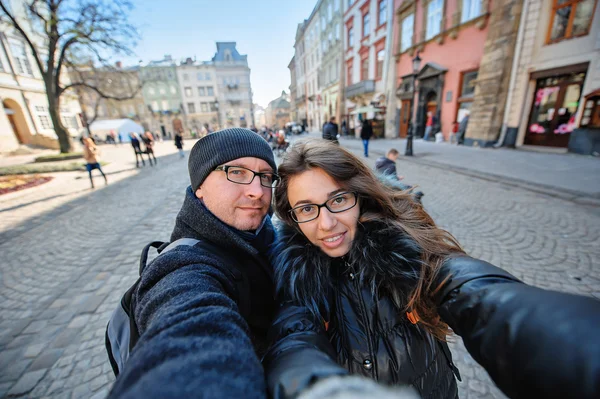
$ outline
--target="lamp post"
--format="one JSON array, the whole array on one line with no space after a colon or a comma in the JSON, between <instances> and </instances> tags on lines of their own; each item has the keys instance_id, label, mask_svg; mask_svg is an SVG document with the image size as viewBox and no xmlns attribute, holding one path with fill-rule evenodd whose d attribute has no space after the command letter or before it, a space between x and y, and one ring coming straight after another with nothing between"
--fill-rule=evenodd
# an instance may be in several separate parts
<instances>
[{"instance_id":1,"label":"lamp post","mask_svg":"<svg viewBox=\"0 0 600 399\"><path fill-rule=\"evenodd\" d=\"M413 69L414 76L412 82L412 94L410 106L411 108L411 115L408 129L407 144L406 142L405 156L413 156L413 139L414 135L413 133L414 125L413 121L415 113L414 110L414 101L416 82L416 76L419 71L421 62L421 57L420 59L418 50L416 56L412 61Z\"/></svg>"},{"instance_id":2,"label":"lamp post","mask_svg":"<svg viewBox=\"0 0 600 399\"><path fill-rule=\"evenodd\" d=\"M220 106L219 103L218 99L215 99L214 106L217 112L218 129L216 130L220 130L221 128L221 118L219 106Z\"/></svg>"}]
</instances>

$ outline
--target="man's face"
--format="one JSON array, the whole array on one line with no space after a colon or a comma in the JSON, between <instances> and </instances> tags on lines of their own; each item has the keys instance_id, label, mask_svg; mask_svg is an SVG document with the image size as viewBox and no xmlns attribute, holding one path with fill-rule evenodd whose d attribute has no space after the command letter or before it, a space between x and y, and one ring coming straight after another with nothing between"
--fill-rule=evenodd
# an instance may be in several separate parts
<instances>
[{"instance_id":1,"label":"man's face","mask_svg":"<svg viewBox=\"0 0 600 399\"><path fill-rule=\"evenodd\" d=\"M257 230L268 211L272 196L272 188L261 186L259 177L255 176L251 184L239 184L228 181L225 171L212 171L197 190L195 194L215 216L225 223L239 230ZM258 172L274 172L266 161L253 157L237 158L223 165L240 166Z\"/></svg>"},{"instance_id":2,"label":"man's face","mask_svg":"<svg viewBox=\"0 0 600 399\"><path fill-rule=\"evenodd\" d=\"M398 153L395 154L391 153L387 156L391 161L396 162L399 155Z\"/></svg>"}]
</instances>

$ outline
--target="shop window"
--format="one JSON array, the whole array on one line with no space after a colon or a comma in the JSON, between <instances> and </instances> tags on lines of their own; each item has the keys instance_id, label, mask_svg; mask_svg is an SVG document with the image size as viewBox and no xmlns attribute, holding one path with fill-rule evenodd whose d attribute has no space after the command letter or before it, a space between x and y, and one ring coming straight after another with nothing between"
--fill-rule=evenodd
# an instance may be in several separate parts
<instances>
[{"instance_id":1,"label":"shop window","mask_svg":"<svg viewBox=\"0 0 600 399\"><path fill-rule=\"evenodd\" d=\"M575 37L587 35L589 32L597 0L554 0L550 22L548 30L547 43L553 43L568 39Z\"/></svg>"},{"instance_id":2,"label":"shop window","mask_svg":"<svg viewBox=\"0 0 600 399\"><path fill-rule=\"evenodd\" d=\"M399 51L404 52L410 48L413 44L414 28L414 14L410 14L402 20L401 33L401 47Z\"/></svg>"},{"instance_id":3,"label":"shop window","mask_svg":"<svg viewBox=\"0 0 600 399\"><path fill-rule=\"evenodd\" d=\"M456 121L459 122L469 113L474 97L475 87L475 83L478 76L478 70L474 71L469 71L461 73L460 86L459 85L460 90L458 100L457 100L459 104L457 112Z\"/></svg>"},{"instance_id":4,"label":"shop window","mask_svg":"<svg viewBox=\"0 0 600 399\"><path fill-rule=\"evenodd\" d=\"M600 128L600 94L595 96L590 97L586 100L581 121L581 127Z\"/></svg>"},{"instance_id":5,"label":"shop window","mask_svg":"<svg viewBox=\"0 0 600 399\"><path fill-rule=\"evenodd\" d=\"M575 129L575 120L580 99L583 82L585 78L585 73L581 72L538 79L536 84L535 95L527 128L525 144L545 145L567 147L569 134Z\"/></svg>"}]
</instances>

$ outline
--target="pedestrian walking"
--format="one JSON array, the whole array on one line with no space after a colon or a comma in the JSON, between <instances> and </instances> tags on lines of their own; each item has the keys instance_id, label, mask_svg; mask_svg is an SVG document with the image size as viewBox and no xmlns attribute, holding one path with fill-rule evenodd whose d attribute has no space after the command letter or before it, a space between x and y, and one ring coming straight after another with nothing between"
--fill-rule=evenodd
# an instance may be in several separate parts
<instances>
[{"instance_id":1,"label":"pedestrian walking","mask_svg":"<svg viewBox=\"0 0 600 399\"><path fill-rule=\"evenodd\" d=\"M154 164L156 165L157 163L156 156L155 158L154 151L154 144L155 142L152 134L148 131L144 133L146 134L142 134L142 139L144 143L145 147L145 151L144 152L148 155L148 159L151 166L153 166L152 160L154 160Z\"/></svg>"},{"instance_id":2,"label":"pedestrian walking","mask_svg":"<svg viewBox=\"0 0 600 399\"><path fill-rule=\"evenodd\" d=\"M543 290L523 283L509 273L486 262L469 257L451 234L437 226L411 193L393 189L386 179L380 181L362 161L344 148L318 139L295 142L279 167L280 182L275 189L275 210L282 223L273 251L273 265L280 304L269 334L275 341L263 360L270 393L274 399L301 397L307 388L336 379L338 388L344 386L343 379L352 374L368 377L387 385L411 385L422 398L455 399L458 393L456 380L461 377L446 343L450 330L459 335L470 353L486 370L502 391L510 398L597 398L600 394L600 337L600 301L593 298Z\"/></svg>"},{"instance_id":3,"label":"pedestrian walking","mask_svg":"<svg viewBox=\"0 0 600 399\"><path fill-rule=\"evenodd\" d=\"M131 144L134 150L136 161L136 168L139 168L139 160L141 160L142 164L142 166L145 166L145 162L144 160L140 142L136 134L136 133L131 132L129 135Z\"/></svg>"},{"instance_id":4,"label":"pedestrian walking","mask_svg":"<svg viewBox=\"0 0 600 399\"><path fill-rule=\"evenodd\" d=\"M341 126L342 136L346 136L348 135L348 131L347 124L346 120L343 120Z\"/></svg>"},{"instance_id":5,"label":"pedestrian walking","mask_svg":"<svg viewBox=\"0 0 600 399\"><path fill-rule=\"evenodd\" d=\"M470 113L469 115L468 111L461 121L459 125L458 131L458 135L457 144L460 145L464 145L464 141L467 128L468 127L469 117Z\"/></svg>"},{"instance_id":6,"label":"pedestrian walking","mask_svg":"<svg viewBox=\"0 0 600 399\"><path fill-rule=\"evenodd\" d=\"M92 175L92 171L96 169L100 172L103 177L106 185L108 184L106 176L102 170L98 158L100 154L99 150L91 138L88 137L83 139L83 156L86 161L86 169L88 173L92 189L95 188Z\"/></svg>"},{"instance_id":7,"label":"pedestrian walking","mask_svg":"<svg viewBox=\"0 0 600 399\"><path fill-rule=\"evenodd\" d=\"M362 124L362 126L360 134L361 139L362 139L364 151L364 157L368 157L369 140L370 140L373 135L373 132L372 127L370 121L365 119Z\"/></svg>"},{"instance_id":8,"label":"pedestrian walking","mask_svg":"<svg viewBox=\"0 0 600 399\"><path fill-rule=\"evenodd\" d=\"M329 122L324 125L323 130L322 138L326 140L328 140L337 144L338 143L338 125L335 123L336 119L335 117L331 117L329 121Z\"/></svg>"},{"instance_id":9,"label":"pedestrian walking","mask_svg":"<svg viewBox=\"0 0 600 399\"><path fill-rule=\"evenodd\" d=\"M178 150L180 157L180 158L184 158L185 156L183 149L183 137L181 133L177 131L174 139L175 145Z\"/></svg>"},{"instance_id":10,"label":"pedestrian walking","mask_svg":"<svg viewBox=\"0 0 600 399\"><path fill-rule=\"evenodd\" d=\"M266 397L266 385L260 359L268 347L267 334L275 308L272 270L267 255L275 235L269 214L273 186L278 182L275 160L269 144L249 129L230 128L205 136L196 143L189 154L188 166L191 183L185 191L185 198L171 235L171 243L183 238L201 241L198 246L182 245L156 258L144 268L138 289L133 293L133 316L140 338L113 386L109 398L173 398L196 397L261 399Z\"/></svg>"},{"instance_id":11,"label":"pedestrian walking","mask_svg":"<svg viewBox=\"0 0 600 399\"><path fill-rule=\"evenodd\" d=\"M430 136L431 135L434 123L434 117L432 112L428 110L427 115L425 131L423 138L424 141L428 141Z\"/></svg>"}]
</instances>

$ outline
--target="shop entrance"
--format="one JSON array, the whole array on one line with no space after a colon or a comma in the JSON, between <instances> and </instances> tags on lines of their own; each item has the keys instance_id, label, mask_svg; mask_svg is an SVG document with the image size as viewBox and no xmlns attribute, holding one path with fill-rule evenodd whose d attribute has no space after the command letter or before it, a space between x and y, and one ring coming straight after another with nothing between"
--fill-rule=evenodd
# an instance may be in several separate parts
<instances>
[{"instance_id":1,"label":"shop entrance","mask_svg":"<svg viewBox=\"0 0 600 399\"><path fill-rule=\"evenodd\" d=\"M530 113L524 144L558 147L568 147L571 132L576 128L575 121L586 72L577 72L541 78L536 81L535 95Z\"/></svg>"}]
</instances>

